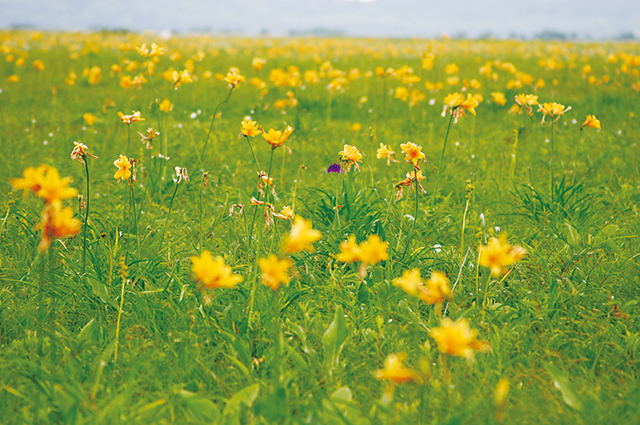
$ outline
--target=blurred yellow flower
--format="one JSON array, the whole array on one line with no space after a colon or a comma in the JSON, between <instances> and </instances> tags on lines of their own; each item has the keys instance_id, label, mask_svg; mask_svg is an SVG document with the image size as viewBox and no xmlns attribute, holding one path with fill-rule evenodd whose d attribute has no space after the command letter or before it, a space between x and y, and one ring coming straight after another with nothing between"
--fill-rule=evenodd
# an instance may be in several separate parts
<instances>
[{"instance_id":1,"label":"blurred yellow flower","mask_svg":"<svg viewBox=\"0 0 640 425\"><path fill-rule=\"evenodd\" d=\"M584 122L580 128L581 129L585 127L589 127L599 129L601 129L601 125L599 120L593 115L587 115L585 122Z\"/></svg>"},{"instance_id":2,"label":"blurred yellow flower","mask_svg":"<svg viewBox=\"0 0 640 425\"><path fill-rule=\"evenodd\" d=\"M33 62L33 64L34 68L38 71L41 71L45 69L45 67L42 61L42 60L39 59Z\"/></svg>"},{"instance_id":3,"label":"blurred yellow flower","mask_svg":"<svg viewBox=\"0 0 640 425\"><path fill-rule=\"evenodd\" d=\"M239 83L245 81L245 77L234 72L235 73L228 73L225 79L225 80L229 85L231 88L235 88Z\"/></svg>"},{"instance_id":4,"label":"blurred yellow flower","mask_svg":"<svg viewBox=\"0 0 640 425\"><path fill-rule=\"evenodd\" d=\"M290 233L285 239L283 243L283 250L287 253L296 253L302 251L314 252L314 248L312 244L321 238L321 232L312 228L312 223L299 216L296 216Z\"/></svg>"},{"instance_id":5,"label":"blurred yellow flower","mask_svg":"<svg viewBox=\"0 0 640 425\"><path fill-rule=\"evenodd\" d=\"M170 99L165 99L160 103L159 108L160 110L164 112L170 112L173 108L173 104L168 100Z\"/></svg>"},{"instance_id":6,"label":"blurred yellow flower","mask_svg":"<svg viewBox=\"0 0 640 425\"><path fill-rule=\"evenodd\" d=\"M293 266L293 262L287 258L280 260L276 255L272 254L267 258L261 258L257 261L262 273L261 276L262 283L274 290L278 290L281 284L288 285L290 280L288 273L289 268Z\"/></svg>"},{"instance_id":7,"label":"blurred yellow flower","mask_svg":"<svg viewBox=\"0 0 640 425\"><path fill-rule=\"evenodd\" d=\"M461 318L454 322L450 318L446 318L441 321L440 327L430 330L427 334L436 341L438 348L442 353L455 356L464 357L471 361L474 357L474 351L490 351L490 346L486 342L477 340L477 331L470 329L467 319Z\"/></svg>"},{"instance_id":8,"label":"blurred yellow flower","mask_svg":"<svg viewBox=\"0 0 640 425\"><path fill-rule=\"evenodd\" d=\"M81 226L80 220L73 218L74 214L72 208L69 207L62 209L60 201L56 200L46 206L43 214L41 227L42 229L42 238L37 250L41 252L46 251L49 247L53 238L63 238L75 235L79 233Z\"/></svg>"},{"instance_id":9,"label":"blurred yellow flower","mask_svg":"<svg viewBox=\"0 0 640 425\"><path fill-rule=\"evenodd\" d=\"M242 281L243 277L239 275L232 274L232 268L224 264L224 259L220 256L213 258L210 252L205 250L201 253L200 257L194 256L191 257L192 267L191 269L194 276L201 286L201 289L232 288Z\"/></svg>"},{"instance_id":10,"label":"blurred yellow flower","mask_svg":"<svg viewBox=\"0 0 640 425\"><path fill-rule=\"evenodd\" d=\"M394 97L403 101L407 101L408 98L410 94L409 94L408 90L404 87L399 87L397 88L396 88L394 93Z\"/></svg>"},{"instance_id":11,"label":"blurred yellow flower","mask_svg":"<svg viewBox=\"0 0 640 425\"><path fill-rule=\"evenodd\" d=\"M179 87L182 83L192 83L193 81L190 74L189 75L189 71L185 69L186 70L184 70L180 72L174 71L172 76L173 86L175 88Z\"/></svg>"},{"instance_id":12,"label":"blurred yellow flower","mask_svg":"<svg viewBox=\"0 0 640 425\"><path fill-rule=\"evenodd\" d=\"M76 197L79 193L76 189L67 187L72 180L71 177L60 178L57 168L52 167L48 167L46 173L39 182L39 187L36 193L37 196L44 199L48 203Z\"/></svg>"},{"instance_id":13,"label":"blurred yellow flower","mask_svg":"<svg viewBox=\"0 0 640 425\"><path fill-rule=\"evenodd\" d=\"M83 113L83 118L88 126L93 126L98 119L98 117L94 115L89 112L88 112L84 114Z\"/></svg>"},{"instance_id":14,"label":"blurred yellow flower","mask_svg":"<svg viewBox=\"0 0 640 425\"><path fill-rule=\"evenodd\" d=\"M335 257L338 261L347 263L356 262L361 260L362 253L360 248L356 241L355 235L350 235L348 239L340 244L340 253Z\"/></svg>"},{"instance_id":15,"label":"blurred yellow flower","mask_svg":"<svg viewBox=\"0 0 640 425\"><path fill-rule=\"evenodd\" d=\"M501 92L493 92L492 91L491 96L493 102L502 106L504 106L507 102L505 95Z\"/></svg>"},{"instance_id":16,"label":"blurred yellow flower","mask_svg":"<svg viewBox=\"0 0 640 425\"><path fill-rule=\"evenodd\" d=\"M45 174L49 167L50 166L44 165L40 165L37 169L33 167L27 167L23 172L23 178L16 178L11 180L11 185L17 189L24 189L24 195L26 196L28 191L31 190L36 194L40 189Z\"/></svg>"},{"instance_id":17,"label":"blurred yellow flower","mask_svg":"<svg viewBox=\"0 0 640 425\"><path fill-rule=\"evenodd\" d=\"M12 75L8 77L7 81L10 83L15 83L20 81L20 77L16 75Z\"/></svg>"},{"instance_id":18,"label":"blurred yellow flower","mask_svg":"<svg viewBox=\"0 0 640 425\"><path fill-rule=\"evenodd\" d=\"M408 294L413 296L417 295L418 289L423 286L423 282L420 276L420 270L416 268L417 269L407 270L403 271L402 277L397 278L392 281L393 285L399 287L403 290Z\"/></svg>"},{"instance_id":19,"label":"blurred yellow flower","mask_svg":"<svg viewBox=\"0 0 640 425\"><path fill-rule=\"evenodd\" d=\"M451 290L449 286L449 280L443 272L434 271L429 279L426 283L426 286L422 286L418 288L419 290L418 297L427 304L431 305L443 302L451 297Z\"/></svg>"},{"instance_id":20,"label":"blurred yellow flower","mask_svg":"<svg viewBox=\"0 0 640 425\"><path fill-rule=\"evenodd\" d=\"M515 263L524 257L526 250L520 246L512 246L507 242L506 235L502 234L499 239L494 237L490 239L487 246L480 245L480 256L479 265L490 268L493 276L498 277L506 272L506 267Z\"/></svg>"},{"instance_id":21,"label":"blurred yellow flower","mask_svg":"<svg viewBox=\"0 0 640 425\"><path fill-rule=\"evenodd\" d=\"M258 57L254 57L252 61L252 65L253 67L256 71L260 71L266 63L266 60Z\"/></svg>"},{"instance_id":22,"label":"blurred yellow flower","mask_svg":"<svg viewBox=\"0 0 640 425\"><path fill-rule=\"evenodd\" d=\"M99 67L95 66L89 70L88 80L89 84L94 85L96 85L100 83L101 79L101 70Z\"/></svg>"},{"instance_id":23,"label":"blurred yellow flower","mask_svg":"<svg viewBox=\"0 0 640 425\"><path fill-rule=\"evenodd\" d=\"M360 245L361 257L361 261L369 264L374 265L381 261L385 261L389 259L388 252L389 242L383 242L379 236L375 234L371 234L366 242L362 242Z\"/></svg>"},{"instance_id":24,"label":"blurred yellow flower","mask_svg":"<svg viewBox=\"0 0 640 425\"><path fill-rule=\"evenodd\" d=\"M410 369L408 369L402 364L406 358L406 353L400 353L398 354L390 354L385 360L384 365L384 369L378 370L374 373L375 379L391 381L396 384L410 382L418 378L417 373Z\"/></svg>"}]
</instances>

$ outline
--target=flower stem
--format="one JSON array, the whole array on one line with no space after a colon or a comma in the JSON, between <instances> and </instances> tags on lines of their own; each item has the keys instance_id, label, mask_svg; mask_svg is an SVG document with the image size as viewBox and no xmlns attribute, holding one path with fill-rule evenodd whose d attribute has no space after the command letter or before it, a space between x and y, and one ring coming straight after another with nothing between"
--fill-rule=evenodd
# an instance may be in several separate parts
<instances>
[{"instance_id":1,"label":"flower stem","mask_svg":"<svg viewBox=\"0 0 640 425\"><path fill-rule=\"evenodd\" d=\"M554 166L553 162L554 160L554 122L556 121L551 121L551 136L550 140L551 146L551 158L549 163L550 169L550 199L552 205L554 202L554 174L553 176Z\"/></svg>"},{"instance_id":2,"label":"flower stem","mask_svg":"<svg viewBox=\"0 0 640 425\"><path fill-rule=\"evenodd\" d=\"M162 243L168 223L172 209L173 202L178 190L179 184L177 183L173 194L171 198L168 212L160 239L160 245L161 247Z\"/></svg>"},{"instance_id":3,"label":"flower stem","mask_svg":"<svg viewBox=\"0 0 640 425\"><path fill-rule=\"evenodd\" d=\"M227 96L224 101L223 101L216 106L207 136L202 150L201 157L205 157L204 156L209 139L213 129L213 127L219 107L224 104L228 101L233 91L234 87L232 86L229 91Z\"/></svg>"},{"instance_id":4,"label":"flower stem","mask_svg":"<svg viewBox=\"0 0 640 425\"><path fill-rule=\"evenodd\" d=\"M439 185L439 182L441 174L443 164L443 160L447 143L449 133L453 119L453 112L451 114L444 141L443 147L439 163L435 189L434 190L432 201L432 209L435 204L435 202Z\"/></svg>"},{"instance_id":5,"label":"flower stem","mask_svg":"<svg viewBox=\"0 0 640 425\"><path fill-rule=\"evenodd\" d=\"M130 155L129 151L130 145L131 136L130 131L130 124L127 124L128 139L127 144L126 154L129 155Z\"/></svg>"},{"instance_id":6,"label":"flower stem","mask_svg":"<svg viewBox=\"0 0 640 425\"><path fill-rule=\"evenodd\" d=\"M121 300L118 313L117 324L116 330L115 345L114 362L117 362L118 354L119 338L121 319L123 307L125 291L125 285L127 280L125 275L122 279Z\"/></svg>"},{"instance_id":7,"label":"flower stem","mask_svg":"<svg viewBox=\"0 0 640 425\"><path fill-rule=\"evenodd\" d=\"M88 219L90 210L90 194L89 177L88 162L85 157L86 186L86 205L84 225L83 234L83 261L82 274L85 275L86 265L87 238Z\"/></svg>"},{"instance_id":8,"label":"flower stem","mask_svg":"<svg viewBox=\"0 0 640 425\"><path fill-rule=\"evenodd\" d=\"M132 178L130 178L130 197L133 210L134 221L135 225L136 233L137 250L137 254L138 258L140 254L140 242L138 224L138 220L136 210L135 198L134 193L134 187Z\"/></svg>"}]
</instances>

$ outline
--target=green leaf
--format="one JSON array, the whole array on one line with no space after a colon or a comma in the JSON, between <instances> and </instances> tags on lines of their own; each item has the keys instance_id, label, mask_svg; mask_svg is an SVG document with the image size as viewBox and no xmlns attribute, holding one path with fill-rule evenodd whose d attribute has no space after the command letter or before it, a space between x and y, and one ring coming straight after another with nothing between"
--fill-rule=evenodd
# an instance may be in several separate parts
<instances>
[{"instance_id":1,"label":"green leaf","mask_svg":"<svg viewBox=\"0 0 640 425\"><path fill-rule=\"evenodd\" d=\"M344 343L348 336L348 331L346 325L346 320L341 306L337 306L334 319L325 332L322 338L322 342L324 347L325 359L325 365L331 372L339 363L339 355Z\"/></svg>"},{"instance_id":2,"label":"green leaf","mask_svg":"<svg viewBox=\"0 0 640 425\"><path fill-rule=\"evenodd\" d=\"M577 392L567 376L563 375L561 371L549 364L545 364L545 367L554 380L554 384L561 392L565 403L569 406L577 410L582 410L582 402Z\"/></svg>"},{"instance_id":3,"label":"green leaf","mask_svg":"<svg viewBox=\"0 0 640 425\"><path fill-rule=\"evenodd\" d=\"M250 408L254 403L258 396L260 389L260 384L256 383L241 390L232 397L224 408L223 413L225 415L231 415L240 411L243 404Z\"/></svg>"},{"instance_id":4,"label":"green leaf","mask_svg":"<svg viewBox=\"0 0 640 425\"><path fill-rule=\"evenodd\" d=\"M213 402L187 390L181 390L177 393L182 397L187 408L188 414L198 420L208 422L216 422L220 416L219 410Z\"/></svg>"}]
</instances>

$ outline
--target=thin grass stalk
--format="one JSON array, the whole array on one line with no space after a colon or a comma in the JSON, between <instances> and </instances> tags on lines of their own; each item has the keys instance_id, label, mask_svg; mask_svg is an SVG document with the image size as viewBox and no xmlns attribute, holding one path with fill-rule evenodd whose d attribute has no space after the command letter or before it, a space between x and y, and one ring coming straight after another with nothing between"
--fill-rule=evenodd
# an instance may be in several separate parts
<instances>
[{"instance_id":1,"label":"thin grass stalk","mask_svg":"<svg viewBox=\"0 0 640 425\"><path fill-rule=\"evenodd\" d=\"M208 142L210 138L219 107L224 104L228 101L233 91L234 87L232 86L229 91L225 100L220 103L216 106L207 136L202 150L201 157L205 157L204 156Z\"/></svg>"},{"instance_id":2,"label":"thin grass stalk","mask_svg":"<svg viewBox=\"0 0 640 425\"><path fill-rule=\"evenodd\" d=\"M90 190L89 177L88 162L85 157L84 163L85 167L86 179L86 193L85 212L85 216L83 234L83 253L82 262L83 260L82 275L84 276L86 269L86 263L87 241L87 233L88 221L90 210Z\"/></svg>"},{"instance_id":3,"label":"thin grass stalk","mask_svg":"<svg viewBox=\"0 0 640 425\"><path fill-rule=\"evenodd\" d=\"M180 183L176 183L176 186L171 198L168 212L163 228L160 239L160 247L162 244L168 223L172 209L173 202L178 190L179 184Z\"/></svg>"},{"instance_id":4,"label":"thin grass stalk","mask_svg":"<svg viewBox=\"0 0 640 425\"><path fill-rule=\"evenodd\" d=\"M439 185L439 182L442 170L444 156L447 143L448 137L453 119L453 111L451 111L451 114L445 137L442 151L439 163L437 176L436 183L432 200L432 209L435 204L435 202Z\"/></svg>"},{"instance_id":5,"label":"thin grass stalk","mask_svg":"<svg viewBox=\"0 0 640 425\"><path fill-rule=\"evenodd\" d=\"M137 251L137 255L139 258L140 252L140 240L139 235L138 220L136 210L136 206L134 192L134 187L133 182L131 177L130 179L130 198L133 211L134 220L136 233Z\"/></svg>"}]
</instances>

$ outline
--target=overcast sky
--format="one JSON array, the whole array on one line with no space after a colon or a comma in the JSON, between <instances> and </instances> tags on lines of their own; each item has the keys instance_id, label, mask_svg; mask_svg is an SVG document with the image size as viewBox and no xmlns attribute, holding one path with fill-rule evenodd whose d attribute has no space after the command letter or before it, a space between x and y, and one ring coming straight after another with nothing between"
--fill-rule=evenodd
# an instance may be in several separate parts
<instances>
[{"instance_id":1,"label":"overcast sky","mask_svg":"<svg viewBox=\"0 0 640 425\"><path fill-rule=\"evenodd\" d=\"M546 30L556 31L581 37L612 38L630 32L640 39L640 0L456 0L438 1L394 0L129 0L0 0L0 27L5 28L18 25L26 25L37 28L66 30L115 29L185 32L197 31L222 32L255 35L265 32L275 35L284 35L292 31L304 32L315 29L323 29L355 36L432 37L447 33L452 36L463 35L476 37L490 33L499 37L513 35L532 36Z\"/></svg>"}]
</instances>

